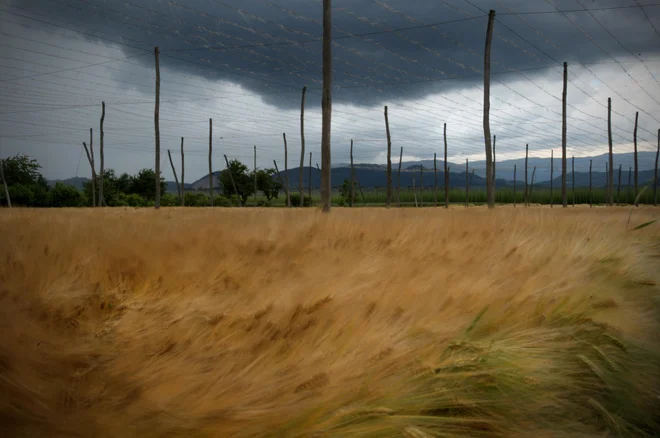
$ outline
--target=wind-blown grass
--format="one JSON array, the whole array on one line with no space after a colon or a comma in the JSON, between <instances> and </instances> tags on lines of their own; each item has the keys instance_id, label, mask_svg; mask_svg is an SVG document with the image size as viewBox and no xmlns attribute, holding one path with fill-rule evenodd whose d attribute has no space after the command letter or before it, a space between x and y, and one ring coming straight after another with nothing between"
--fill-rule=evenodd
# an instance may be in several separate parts
<instances>
[{"instance_id":1,"label":"wind-blown grass","mask_svg":"<svg viewBox=\"0 0 660 438\"><path fill-rule=\"evenodd\" d=\"M193 209L1 210L2 243L0 251L0 436L188 437L267 436L311 437L531 437L654 436L660 426L660 324L657 258L660 253L660 232L656 223L632 232L627 227L628 211L623 209L459 209L339 209L326 216L313 209ZM659 211L640 207L630 226L656 220Z\"/></svg>"}]
</instances>

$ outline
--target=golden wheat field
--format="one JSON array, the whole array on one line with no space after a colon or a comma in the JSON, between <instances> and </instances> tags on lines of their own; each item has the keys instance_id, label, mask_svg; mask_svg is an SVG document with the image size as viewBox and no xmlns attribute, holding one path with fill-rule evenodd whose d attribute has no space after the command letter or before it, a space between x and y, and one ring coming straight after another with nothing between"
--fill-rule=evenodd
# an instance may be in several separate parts
<instances>
[{"instance_id":1,"label":"golden wheat field","mask_svg":"<svg viewBox=\"0 0 660 438\"><path fill-rule=\"evenodd\" d=\"M0 435L8 437L524 437L657 436L660 419L660 230L658 223L633 231L632 227L660 217L660 209L636 209L628 226L629 209L504 208L487 209L336 209L328 216L314 210L198 209L1 210L0 285Z\"/></svg>"}]
</instances>

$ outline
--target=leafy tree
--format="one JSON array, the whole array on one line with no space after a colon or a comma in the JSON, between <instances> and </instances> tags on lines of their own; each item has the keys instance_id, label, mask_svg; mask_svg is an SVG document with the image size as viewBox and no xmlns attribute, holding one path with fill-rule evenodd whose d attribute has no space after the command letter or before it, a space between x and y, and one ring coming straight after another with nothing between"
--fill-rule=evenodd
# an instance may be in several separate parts
<instances>
[{"instance_id":1,"label":"leafy tree","mask_svg":"<svg viewBox=\"0 0 660 438\"><path fill-rule=\"evenodd\" d=\"M25 186L39 185L46 189L48 188L47 182L44 177L40 174L39 170L41 167L36 159L30 159L27 155L19 154L14 157L4 159L4 170L5 178L9 186L17 184L21 184Z\"/></svg>"},{"instance_id":2,"label":"leafy tree","mask_svg":"<svg viewBox=\"0 0 660 438\"><path fill-rule=\"evenodd\" d=\"M268 169L257 169L257 189L263 192L269 202L274 198L278 198L280 190L282 190L283 186L281 182L278 179L274 178L275 170L270 168Z\"/></svg>"},{"instance_id":3,"label":"leafy tree","mask_svg":"<svg viewBox=\"0 0 660 438\"><path fill-rule=\"evenodd\" d=\"M224 170L220 174L220 181L223 186L223 191L225 196L235 194L237 190L243 204L247 201L248 197L254 193L254 185L253 176L248 171L248 167L238 160L231 160L229 163L229 168ZM231 180L232 176L236 187L236 191L234 191L234 187ZM231 171L231 178L229 172L229 171Z\"/></svg>"},{"instance_id":4,"label":"leafy tree","mask_svg":"<svg viewBox=\"0 0 660 438\"><path fill-rule=\"evenodd\" d=\"M155 182L155 171L151 169L142 169L132 179L130 186L130 193L138 194L148 200L155 200L156 191ZM160 177L161 194L166 193L166 186L164 178Z\"/></svg>"},{"instance_id":5,"label":"leafy tree","mask_svg":"<svg viewBox=\"0 0 660 438\"><path fill-rule=\"evenodd\" d=\"M82 207L85 203L84 194L74 187L58 182L53 189L50 190L49 195L50 205L53 207Z\"/></svg>"}]
</instances>

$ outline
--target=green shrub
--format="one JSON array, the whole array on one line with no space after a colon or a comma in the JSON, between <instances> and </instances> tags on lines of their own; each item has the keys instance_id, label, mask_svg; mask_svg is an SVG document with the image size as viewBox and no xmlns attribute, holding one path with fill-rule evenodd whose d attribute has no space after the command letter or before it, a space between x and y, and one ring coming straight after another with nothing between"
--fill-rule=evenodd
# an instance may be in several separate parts
<instances>
[{"instance_id":1,"label":"green shrub","mask_svg":"<svg viewBox=\"0 0 660 438\"><path fill-rule=\"evenodd\" d=\"M300 194L298 193L291 193L290 195L291 205L294 207L300 207ZM306 207L312 206L312 199L308 196L304 196L303 201L303 206Z\"/></svg>"},{"instance_id":2,"label":"green shrub","mask_svg":"<svg viewBox=\"0 0 660 438\"><path fill-rule=\"evenodd\" d=\"M257 201L257 206L260 207L271 207L271 202L267 200L266 200L261 199Z\"/></svg>"},{"instance_id":3,"label":"green shrub","mask_svg":"<svg viewBox=\"0 0 660 438\"><path fill-rule=\"evenodd\" d=\"M179 198L175 195L168 193L162 195L160 201L160 205L164 207L172 207L180 205L180 203Z\"/></svg>"},{"instance_id":4,"label":"green shrub","mask_svg":"<svg viewBox=\"0 0 660 438\"><path fill-rule=\"evenodd\" d=\"M119 193L116 198L115 202L116 206L142 207L148 206L147 200L141 196L137 194L131 194Z\"/></svg>"},{"instance_id":5,"label":"green shrub","mask_svg":"<svg viewBox=\"0 0 660 438\"><path fill-rule=\"evenodd\" d=\"M185 205L191 207L205 207L210 206L210 198L206 194L198 192L190 192L185 194Z\"/></svg>"},{"instance_id":6,"label":"green shrub","mask_svg":"<svg viewBox=\"0 0 660 438\"><path fill-rule=\"evenodd\" d=\"M215 197L214 198L214 206L219 207L231 207L231 201L227 198L223 196L219 195Z\"/></svg>"},{"instance_id":7,"label":"green shrub","mask_svg":"<svg viewBox=\"0 0 660 438\"><path fill-rule=\"evenodd\" d=\"M33 202L34 197L34 193L28 186L21 184L14 184L8 186L9 195L13 206L31 206ZM4 199L4 189L2 193Z\"/></svg>"},{"instance_id":8,"label":"green shrub","mask_svg":"<svg viewBox=\"0 0 660 438\"><path fill-rule=\"evenodd\" d=\"M80 207L85 205L85 199L83 193L74 187L67 185L58 182L49 192L49 204L53 207Z\"/></svg>"}]
</instances>

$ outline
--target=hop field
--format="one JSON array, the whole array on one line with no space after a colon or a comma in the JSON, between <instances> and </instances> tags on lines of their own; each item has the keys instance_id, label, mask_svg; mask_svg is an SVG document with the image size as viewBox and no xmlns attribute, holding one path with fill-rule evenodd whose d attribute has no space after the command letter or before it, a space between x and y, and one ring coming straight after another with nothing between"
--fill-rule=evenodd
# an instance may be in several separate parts
<instances>
[{"instance_id":1,"label":"hop field","mask_svg":"<svg viewBox=\"0 0 660 438\"><path fill-rule=\"evenodd\" d=\"M312 209L173 209L1 210L0 258L0 436L101 437L362 437L530 437L657 436L660 425L660 268L660 229L657 222L637 230L633 228L660 217L658 209L638 208L629 221L629 208L469 208L439 209L335 209L329 216Z\"/></svg>"}]
</instances>

